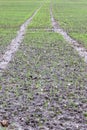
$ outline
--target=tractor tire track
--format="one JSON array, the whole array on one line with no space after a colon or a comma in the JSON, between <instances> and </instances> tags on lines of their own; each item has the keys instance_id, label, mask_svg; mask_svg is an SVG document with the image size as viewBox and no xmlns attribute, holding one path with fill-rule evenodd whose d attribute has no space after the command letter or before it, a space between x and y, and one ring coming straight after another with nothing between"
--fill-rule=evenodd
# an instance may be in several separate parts
<instances>
[{"instance_id":1,"label":"tractor tire track","mask_svg":"<svg viewBox=\"0 0 87 130\"><path fill-rule=\"evenodd\" d=\"M20 45L24 38L24 36L26 32L26 30L28 26L31 22L35 15L36 15L42 6L42 4L39 8L39 9L37 9L33 15L22 25L21 26L19 31L18 32L16 37L12 40L10 44L7 48L5 53L4 54L0 59L0 72L4 71L7 67L9 62L10 62L15 53L18 49Z\"/></svg>"},{"instance_id":2,"label":"tractor tire track","mask_svg":"<svg viewBox=\"0 0 87 130\"><path fill-rule=\"evenodd\" d=\"M68 35L67 32L66 32L61 28L59 26L57 22L54 18L52 11L52 6L50 12L51 17L52 25L54 29L54 32L61 34L66 41L72 44L73 47L84 60L87 64L87 49L86 49L83 47L75 40Z\"/></svg>"}]
</instances>

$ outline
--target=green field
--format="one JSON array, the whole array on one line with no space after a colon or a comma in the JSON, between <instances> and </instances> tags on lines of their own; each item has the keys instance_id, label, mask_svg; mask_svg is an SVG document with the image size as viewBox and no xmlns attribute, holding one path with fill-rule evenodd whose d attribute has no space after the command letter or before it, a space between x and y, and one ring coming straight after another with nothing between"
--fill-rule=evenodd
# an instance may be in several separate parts
<instances>
[{"instance_id":1,"label":"green field","mask_svg":"<svg viewBox=\"0 0 87 130\"><path fill-rule=\"evenodd\" d=\"M24 0L26 1L18 0L0 0L0 55L8 44L10 44L11 40L17 35L17 32L22 24L30 17L31 17L34 12L35 11L40 7L43 2L43 0L41 1L35 0L37 1L31 0Z\"/></svg>"},{"instance_id":2,"label":"green field","mask_svg":"<svg viewBox=\"0 0 87 130\"><path fill-rule=\"evenodd\" d=\"M15 37L17 31L22 24L32 15L34 11L42 5L42 6L29 25L26 31L25 37L20 45L19 49L14 56L8 66L7 69L0 73L0 120L6 119L9 120L10 124L8 127L9 130L18 130L21 125L22 130L26 129L27 130L67 130L69 129L74 130L78 130L87 129L87 65L70 44L66 42L60 34L54 32L52 28L51 18L50 13L50 7L52 7L54 17L58 22L61 27L72 37L86 46L86 11L85 7L87 2L85 0L81 1L69 0L45 0L47 1L41 0L28 0L22 1L18 0L18 1L8 0L2 1L0 0L1 5L0 12L0 27L1 25L0 31L1 31L0 35L2 42L0 42L1 46L0 51L4 51L4 49L9 43L13 37ZM4 130L3 127L0 127L1 130ZM80 41L80 36L83 37Z\"/></svg>"},{"instance_id":3,"label":"green field","mask_svg":"<svg viewBox=\"0 0 87 130\"><path fill-rule=\"evenodd\" d=\"M50 0L47 0L44 4L43 6L38 13L34 18L32 22L29 26L30 29L48 29L52 28L51 20L50 19Z\"/></svg>"},{"instance_id":4,"label":"green field","mask_svg":"<svg viewBox=\"0 0 87 130\"><path fill-rule=\"evenodd\" d=\"M80 43L87 48L87 21L86 23L87 19L87 1L85 0L78 0L80 1L76 0L56 0L54 1L52 0L53 9L53 13L55 18L58 22L61 28L63 28L71 37L75 39Z\"/></svg>"}]
</instances>

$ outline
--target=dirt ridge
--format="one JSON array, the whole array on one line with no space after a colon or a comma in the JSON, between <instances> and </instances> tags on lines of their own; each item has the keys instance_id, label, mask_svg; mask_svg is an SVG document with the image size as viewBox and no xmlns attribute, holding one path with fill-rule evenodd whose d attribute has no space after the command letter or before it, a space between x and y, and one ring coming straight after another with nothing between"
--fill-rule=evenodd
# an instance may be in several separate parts
<instances>
[{"instance_id":1,"label":"dirt ridge","mask_svg":"<svg viewBox=\"0 0 87 130\"><path fill-rule=\"evenodd\" d=\"M51 7L50 12L51 20L54 31L55 32L61 34L65 40L69 43L71 43L73 47L84 60L86 64L87 62L87 50L83 47L75 40L68 35L67 32L64 31L58 24L54 17L52 12L52 8Z\"/></svg>"},{"instance_id":2,"label":"dirt ridge","mask_svg":"<svg viewBox=\"0 0 87 130\"><path fill-rule=\"evenodd\" d=\"M33 18L35 16L42 6L42 4L34 13L26 22L22 25L21 26L18 32L17 31L17 36L11 41L10 46L9 44L4 54L0 59L0 72L1 72L7 68L8 64L11 60L13 56L18 49L21 43L24 38L24 37L26 30L27 26L29 25Z\"/></svg>"}]
</instances>

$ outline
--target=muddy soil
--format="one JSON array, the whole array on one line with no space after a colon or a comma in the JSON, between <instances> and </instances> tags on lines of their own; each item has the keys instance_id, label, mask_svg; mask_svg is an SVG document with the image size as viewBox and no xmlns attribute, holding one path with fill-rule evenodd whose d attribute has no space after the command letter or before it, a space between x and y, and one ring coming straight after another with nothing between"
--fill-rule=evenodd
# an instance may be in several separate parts
<instances>
[{"instance_id":1,"label":"muddy soil","mask_svg":"<svg viewBox=\"0 0 87 130\"><path fill-rule=\"evenodd\" d=\"M27 45L23 43L21 45L18 53L9 65L9 67L4 72L1 77L0 82L0 120L6 119L9 120L10 124L8 128L10 130L14 129L15 130L87 130L87 120L86 116L87 108L87 67L86 65L74 50L72 47L62 40L61 40L47 44L47 42L44 37L44 42L43 46L38 48L37 45L33 46L32 44ZM38 44L39 40L38 38L37 43L34 44ZM35 39L32 39L31 43Z\"/></svg>"}]
</instances>

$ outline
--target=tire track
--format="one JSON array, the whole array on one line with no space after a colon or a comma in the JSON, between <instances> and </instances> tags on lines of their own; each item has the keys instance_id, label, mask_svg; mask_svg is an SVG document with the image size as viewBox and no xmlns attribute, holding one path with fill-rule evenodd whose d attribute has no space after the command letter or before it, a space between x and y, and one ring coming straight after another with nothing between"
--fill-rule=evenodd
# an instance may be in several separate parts
<instances>
[{"instance_id":1,"label":"tire track","mask_svg":"<svg viewBox=\"0 0 87 130\"><path fill-rule=\"evenodd\" d=\"M39 8L39 9L37 9L33 15L22 25L21 26L19 31L18 32L16 37L12 40L10 44L7 48L5 53L4 54L0 59L0 72L4 71L7 67L9 62L10 62L15 53L18 49L20 45L24 38L24 36L26 32L26 30L28 26L34 17L36 15L42 6L42 4Z\"/></svg>"},{"instance_id":2,"label":"tire track","mask_svg":"<svg viewBox=\"0 0 87 130\"><path fill-rule=\"evenodd\" d=\"M72 44L73 47L84 60L87 64L87 49L86 49L80 45L77 41L71 38L67 33L68 32L66 32L61 28L59 26L57 22L54 18L52 11L52 7L51 6L50 12L52 25L54 30L54 32L61 34L66 41Z\"/></svg>"}]
</instances>

